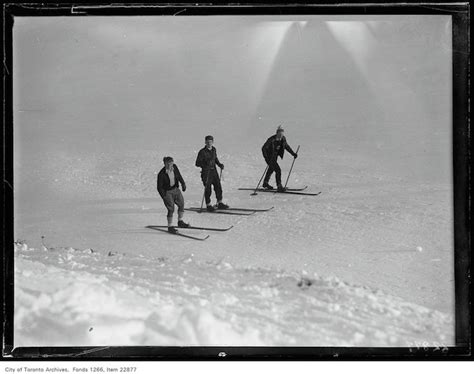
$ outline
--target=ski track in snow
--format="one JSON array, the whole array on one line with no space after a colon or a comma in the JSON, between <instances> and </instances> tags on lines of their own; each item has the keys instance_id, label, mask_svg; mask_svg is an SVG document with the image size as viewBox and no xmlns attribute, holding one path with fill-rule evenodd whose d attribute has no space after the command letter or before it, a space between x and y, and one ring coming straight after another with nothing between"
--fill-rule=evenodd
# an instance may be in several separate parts
<instances>
[{"instance_id":1,"label":"ski track in snow","mask_svg":"<svg viewBox=\"0 0 474 374\"><path fill-rule=\"evenodd\" d=\"M448 315L419 306L385 294L381 291L346 283L336 278L325 278L304 273L298 274L262 268L238 268L224 261L204 262L196 261L193 256L167 258L109 252L96 252L90 249L62 248L31 248L18 242L15 246L15 292L16 340L26 346L51 345L136 345L333 346L421 346L423 342L439 346L453 339L450 327L452 322Z\"/></svg>"},{"instance_id":2,"label":"ski track in snow","mask_svg":"<svg viewBox=\"0 0 474 374\"><path fill-rule=\"evenodd\" d=\"M452 226L448 188L431 183L413 183L378 172L358 169L358 163L329 175L309 160L298 160L289 186L309 185L308 191L323 193L315 197L263 194L251 197L248 191L237 191L237 187L252 187L263 171L261 159L253 154L244 154L237 160L224 153L219 156L226 166L223 175L224 199L232 206L276 209L247 217L186 213L185 219L195 225L219 227L235 226L226 233L213 233L204 244L145 229L147 225L164 224L166 212L155 190L158 165L151 150L127 154L126 158L112 154L76 158L66 154L63 159L48 159L48 154L37 157L42 166L27 176L36 182L35 199L31 205L25 202L34 195L27 189L15 195L23 203L15 213L17 242L15 262L15 340L22 345L208 345L415 346L423 342L433 345L448 345L454 342L452 244L445 228ZM176 160L189 188L184 194L187 206L200 206L202 187L193 156ZM292 159L287 158L281 162L284 179ZM26 250L40 247L42 234L49 250ZM93 253L73 248L94 248ZM41 190L45 185L54 197Z\"/></svg>"}]
</instances>

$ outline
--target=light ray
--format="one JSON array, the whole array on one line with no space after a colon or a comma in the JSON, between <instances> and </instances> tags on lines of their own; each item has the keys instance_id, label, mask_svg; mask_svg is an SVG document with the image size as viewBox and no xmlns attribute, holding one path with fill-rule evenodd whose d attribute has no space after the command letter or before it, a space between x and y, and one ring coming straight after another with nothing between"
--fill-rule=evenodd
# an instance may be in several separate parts
<instances>
[{"instance_id":1,"label":"light ray","mask_svg":"<svg viewBox=\"0 0 474 374\"><path fill-rule=\"evenodd\" d=\"M370 76L368 66L368 64L371 52L374 48L376 41L364 22L356 21L328 21L326 24L333 35L343 48L349 53L362 75L370 82Z\"/></svg>"},{"instance_id":2,"label":"light ray","mask_svg":"<svg viewBox=\"0 0 474 374\"><path fill-rule=\"evenodd\" d=\"M253 100L258 108L261 99L269 80L275 61L284 39L289 29L293 25L294 21L275 21L271 22L264 22L258 25L256 35L249 47L249 57L255 67L252 70L252 78L254 90L253 93Z\"/></svg>"}]
</instances>

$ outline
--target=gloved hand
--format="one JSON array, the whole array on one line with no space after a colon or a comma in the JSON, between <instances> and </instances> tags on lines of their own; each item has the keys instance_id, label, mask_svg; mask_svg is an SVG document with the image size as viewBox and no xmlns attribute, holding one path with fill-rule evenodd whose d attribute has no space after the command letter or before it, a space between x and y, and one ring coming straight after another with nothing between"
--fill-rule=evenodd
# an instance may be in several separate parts
<instances>
[{"instance_id":1,"label":"gloved hand","mask_svg":"<svg viewBox=\"0 0 474 374\"><path fill-rule=\"evenodd\" d=\"M294 153L293 156L295 159L299 156L298 155L297 153Z\"/></svg>"},{"instance_id":2,"label":"gloved hand","mask_svg":"<svg viewBox=\"0 0 474 374\"><path fill-rule=\"evenodd\" d=\"M182 191L185 192L186 190L186 184L182 184Z\"/></svg>"},{"instance_id":3,"label":"gloved hand","mask_svg":"<svg viewBox=\"0 0 474 374\"><path fill-rule=\"evenodd\" d=\"M224 167L224 164L220 164L219 166L223 171Z\"/></svg>"}]
</instances>

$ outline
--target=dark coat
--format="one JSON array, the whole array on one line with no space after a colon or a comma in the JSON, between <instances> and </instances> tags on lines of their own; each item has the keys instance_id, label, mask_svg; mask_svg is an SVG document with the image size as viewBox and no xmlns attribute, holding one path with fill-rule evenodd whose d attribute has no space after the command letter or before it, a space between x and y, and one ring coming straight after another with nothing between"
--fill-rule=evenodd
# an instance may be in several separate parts
<instances>
[{"instance_id":1,"label":"dark coat","mask_svg":"<svg viewBox=\"0 0 474 374\"><path fill-rule=\"evenodd\" d=\"M185 183L183 179L177 166L174 163L173 167L175 178L175 182L173 186L170 186L170 179L166 171L165 167L162 168L158 174L157 181L157 189L159 193L162 198L166 195L166 191L174 188L175 187L179 187L179 183L181 183L182 188L185 189Z\"/></svg>"},{"instance_id":2,"label":"dark coat","mask_svg":"<svg viewBox=\"0 0 474 374\"><path fill-rule=\"evenodd\" d=\"M207 171L211 169L215 169L215 164L222 168L222 164L217 157L217 152L215 147L213 146L210 151L206 146L200 150L197 157L195 164L197 167L201 167L203 172Z\"/></svg>"},{"instance_id":3,"label":"dark coat","mask_svg":"<svg viewBox=\"0 0 474 374\"><path fill-rule=\"evenodd\" d=\"M274 136L269 137L265 143L262 147L262 153L265 160L276 160L278 156L283 159L284 150L286 150L295 157L295 153L288 144L284 135L280 141L276 140L276 135L272 135Z\"/></svg>"}]
</instances>

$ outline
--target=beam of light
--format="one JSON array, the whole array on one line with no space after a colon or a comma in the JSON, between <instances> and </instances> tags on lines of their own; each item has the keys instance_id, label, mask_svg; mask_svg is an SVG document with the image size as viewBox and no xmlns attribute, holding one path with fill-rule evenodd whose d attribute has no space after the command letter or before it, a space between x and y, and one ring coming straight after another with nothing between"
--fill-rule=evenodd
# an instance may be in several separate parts
<instances>
[{"instance_id":1,"label":"beam of light","mask_svg":"<svg viewBox=\"0 0 474 374\"><path fill-rule=\"evenodd\" d=\"M264 22L258 25L258 29L256 30L256 34L249 45L249 58L253 65L252 72L253 97L256 107L258 106L269 80L275 61L284 39L291 26L293 25L294 21L272 21L270 22Z\"/></svg>"},{"instance_id":2,"label":"beam of light","mask_svg":"<svg viewBox=\"0 0 474 374\"><path fill-rule=\"evenodd\" d=\"M387 46L378 44L370 28L375 29L381 24L374 21L370 24L360 21L326 21L328 28L341 47L347 52L352 59L353 63L364 78L367 86L373 96L378 108L385 113L391 113L391 117L396 117L395 113L404 114L409 110L414 113L418 113L419 109L414 104L416 101L416 97L412 91L411 87L407 86L400 77L400 72L394 71L391 67L392 63L391 58L392 55L391 50L387 51ZM396 108L405 108L402 112ZM396 96L398 101L393 101Z\"/></svg>"},{"instance_id":3,"label":"beam of light","mask_svg":"<svg viewBox=\"0 0 474 374\"><path fill-rule=\"evenodd\" d=\"M414 76L414 70L424 66L420 63L416 65L417 54L412 47L406 45L403 38L408 38L409 34L394 39L398 42L386 43L378 42L374 35L383 35L379 30L387 32L396 30L397 20L393 21L383 23L376 21L365 22L353 21L326 21L328 28L339 44L349 55L357 68L365 79L366 84L374 99L374 103L384 115L385 119L398 123L402 122L414 124L425 123L429 120L429 116L432 109L424 104L423 91L430 86L422 84L421 80L416 79L410 80L409 78ZM394 56L401 56L401 63ZM396 134L396 127L392 131Z\"/></svg>"},{"instance_id":4,"label":"beam of light","mask_svg":"<svg viewBox=\"0 0 474 374\"><path fill-rule=\"evenodd\" d=\"M371 53L375 46L376 40L364 22L356 21L327 21L326 23L329 29L335 38L339 43L348 53L352 58L357 67L363 76L370 82L369 60Z\"/></svg>"}]
</instances>

